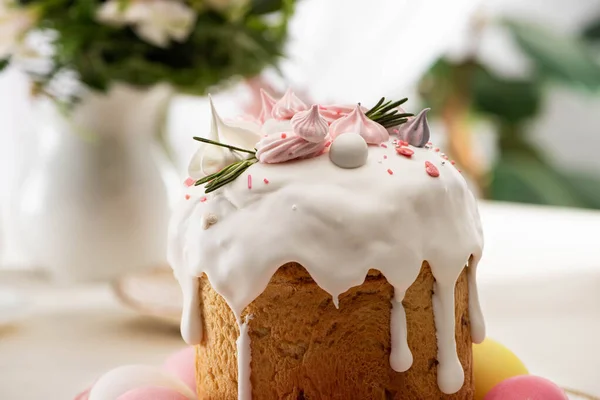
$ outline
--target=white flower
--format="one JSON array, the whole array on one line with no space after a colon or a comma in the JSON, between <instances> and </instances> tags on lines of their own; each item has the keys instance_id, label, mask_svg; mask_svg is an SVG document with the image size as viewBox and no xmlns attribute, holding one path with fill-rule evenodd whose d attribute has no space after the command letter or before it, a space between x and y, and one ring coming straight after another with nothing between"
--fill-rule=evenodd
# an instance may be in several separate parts
<instances>
[{"instance_id":1,"label":"white flower","mask_svg":"<svg viewBox=\"0 0 600 400\"><path fill-rule=\"evenodd\" d=\"M190 8L181 2L172 0L132 0L123 7L120 0L109 0L101 5L97 13L98 20L104 23L118 26L123 25L132 25L137 35L148 42L159 47L167 47L170 40L182 42L188 37L194 26L196 18L195 12Z\"/></svg>"},{"instance_id":2,"label":"white flower","mask_svg":"<svg viewBox=\"0 0 600 400\"><path fill-rule=\"evenodd\" d=\"M11 55L17 50L19 43L27 31L32 27L36 20L35 15L30 9L25 8L21 8L16 5L12 4L13 2L4 0L0 2L0 59L3 59Z\"/></svg>"}]
</instances>

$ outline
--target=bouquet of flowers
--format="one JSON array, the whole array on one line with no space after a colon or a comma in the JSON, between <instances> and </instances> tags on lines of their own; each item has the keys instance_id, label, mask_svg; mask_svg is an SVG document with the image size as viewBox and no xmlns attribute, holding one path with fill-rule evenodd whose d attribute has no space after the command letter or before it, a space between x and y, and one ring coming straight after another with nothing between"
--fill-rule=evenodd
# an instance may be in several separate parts
<instances>
[{"instance_id":1,"label":"bouquet of flowers","mask_svg":"<svg viewBox=\"0 0 600 400\"><path fill-rule=\"evenodd\" d=\"M57 88L56 81L67 76L73 78L85 88L104 91L115 81L141 87L148 87L158 83L167 83L184 93L203 94L209 88L237 76L248 77L258 74L265 66L274 65L281 53L287 31L287 22L293 11L293 0L0 0L0 69L12 63L20 66L31 76L35 91L53 95L53 88Z\"/></svg>"}]
</instances>

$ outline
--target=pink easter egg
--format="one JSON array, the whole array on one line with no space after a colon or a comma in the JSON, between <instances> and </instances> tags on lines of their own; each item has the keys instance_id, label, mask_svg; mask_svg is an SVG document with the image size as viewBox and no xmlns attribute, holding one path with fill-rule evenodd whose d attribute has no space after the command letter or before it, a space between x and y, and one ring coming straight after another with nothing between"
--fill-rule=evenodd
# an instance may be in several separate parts
<instances>
[{"instance_id":1,"label":"pink easter egg","mask_svg":"<svg viewBox=\"0 0 600 400\"><path fill-rule=\"evenodd\" d=\"M117 400L186 400L190 400L185 396L178 392L168 388L160 387L145 387L143 388L133 389L118 397Z\"/></svg>"},{"instance_id":2,"label":"pink easter egg","mask_svg":"<svg viewBox=\"0 0 600 400\"><path fill-rule=\"evenodd\" d=\"M498 384L491 389L484 398L484 400L569 400L564 391L554 383L544 378L530 375L522 375L510 378L503 381Z\"/></svg>"},{"instance_id":3,"label":"pink easter egg","mask_svg":"<svg viewBox=\"0 0 600 400\"><path fill-rule=\"evenodd\" d=\"M172 354L168 357L162 367L176 376L195 392L196 392L196 370L195 351L194 347L187 347Z\"/></svg>"}]
</instances>

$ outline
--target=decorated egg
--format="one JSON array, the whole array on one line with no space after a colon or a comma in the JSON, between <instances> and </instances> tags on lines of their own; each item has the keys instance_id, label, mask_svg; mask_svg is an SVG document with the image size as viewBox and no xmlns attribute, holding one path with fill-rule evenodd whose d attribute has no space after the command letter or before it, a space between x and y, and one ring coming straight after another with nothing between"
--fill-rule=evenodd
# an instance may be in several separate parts
<instances>
[{"instance_id":1,"label":"decorated egg","mask_svg":"<svg viewBox=\"0 0 600 400\"><path fill-rule=\"evenodd\" d=\"M368 156L368 146L365 140L357 133L343 133L336 137L330 147L329 155L332 162L339 167L344 168L357 168L364 165L366 163Z\"/></svg>"},{"instance_id":2,"label":"decorated egg","mask_svg":"<svg viewBox=\"0 0 600 400\"><path fill-rule=\"evenodd\" d=\"M485 396L484 400L569 400L563 389L547 379L530 375L523 375L507 379L495 386Z\"/></svg>"},{"instance_id":3,"label":"decorated egg","mask_svg":"<svg viewBox=\"0 0 600 400\"><path fill-rule=\"evenodd\" d=\"M117 400L151 400L189 400L190 398L178 392L168 388L162 387L146 387L144 388L134 389L118 397Z\"/></svg>"},{"instance_id":4,"label":"decorated egg","mask_svg":"<svg viewBox=\"0 0 600 400\"><path fill-rule=\"evenodd\" d=\"M496 341L487 337L482 343L473 345L473 369L475 388L475 400L482 400L491 389L499 383L511 377L528 374L528 370L516 355L503 345Z\"/></svg>"},{"instance_id":5,"label":"decorated egg","mask_svg":"<svg viewBox=\"0 0 600 400\"><path fill-rule=\"evenodd\" d=\"M163 365L164 369L170 372L176 376L186 384L194 391L196 391L196 383L195 358L196 356L194 347L190 346L174 353L168 357Z\"/></svg>"}]
</instances>

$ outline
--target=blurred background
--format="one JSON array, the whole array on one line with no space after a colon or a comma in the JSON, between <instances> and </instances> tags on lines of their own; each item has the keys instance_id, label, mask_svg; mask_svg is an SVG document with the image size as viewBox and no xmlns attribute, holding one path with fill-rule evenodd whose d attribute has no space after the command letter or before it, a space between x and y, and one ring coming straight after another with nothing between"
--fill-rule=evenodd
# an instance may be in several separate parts
<instances>
[{"instance_id":1,"label":"blurred background","mask_svg":"<svg viewBox=\"0 0 600 400\"><path fill-rule=\"evenodd\" d=\"M206 135L210 128L209 92L223 116L256 113L260 87L277 96L290 86L307 102L375 104L380 97L409 98L405 108L412 113L431 106L432 141L454 158L481 202L487 247L481 274L484 307L488 310L489 332L516 349L538 374L600 396L600 387L594 378L600 368L600 351L594 340L600 333L600 254L595 239L600 220L600 110L600 1L517 0L393 1L241 0L21 1L0 1L0 221L0 324L21 324L17 330L0 330L0 399L30 399L21 389L29 377L18 373L38 361L26 351L27 347L49 352L48 359L65 358L64 374L57 368L46 381L61 397L82 388L107 367L133 361L153 362L182 343L170 328L177 319L180 296L166 263L165 246L167 219L187 172L187 162L198 146L190 137ZM157 325L132 319L140 314L153 317ZM507 306L507 287L513 300L524 307ZM114 351L96 352L109 339ZM90 359L90 368L82 367L81 354ZM549 361L550 349L558 348L555 362ZM85 332L86 341L73 331Z\"/></svg>"}]
</instances>

